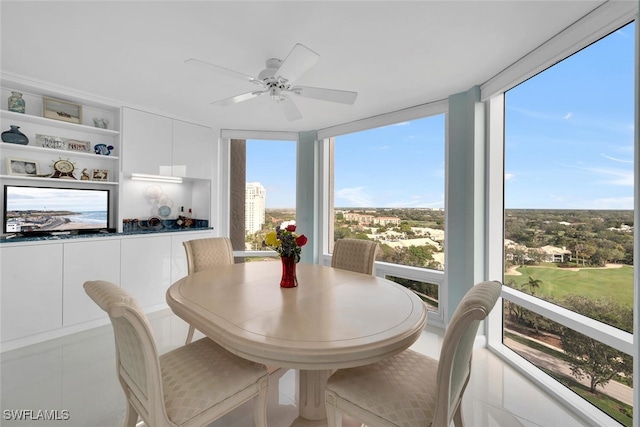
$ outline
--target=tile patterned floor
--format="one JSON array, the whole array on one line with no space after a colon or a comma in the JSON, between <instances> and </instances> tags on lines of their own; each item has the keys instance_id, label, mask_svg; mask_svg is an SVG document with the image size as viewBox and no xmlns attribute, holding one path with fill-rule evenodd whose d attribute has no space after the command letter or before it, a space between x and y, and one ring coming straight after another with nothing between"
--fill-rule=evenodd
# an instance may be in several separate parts
<instances>
[{"instance_id":1,"label":"tile patterned floor","mask_svg":"<svg viewBox=\"0 0 640 427\"><path fill-rule=\"evenodd\" d=\"M115 375L114 344L111 325L98 328L0 354L0 406L2 410L1 426L19 426L110 427L123 425L125 406L124 396ZM486 349L475 349L472 376L463 401L463 410L466 426L471 427L554 427L582 426L580 422L558 404ZM289 427L297 416L296 397L296 372L292 370L280 370L272 375L268 407L269 427ZM160 354L183 344L187 329L186 324L167 310L149 315ZM68 411L69 419L56 421L22 421L6 420L6 410L39 409ZM246 404L213 423L209 427L253 427L250 407ZM442 335L437 331L426 330L412 348L436 358ZM356 420L344 419L343 427L360 427Z\"/></svg>"}]
</instances>

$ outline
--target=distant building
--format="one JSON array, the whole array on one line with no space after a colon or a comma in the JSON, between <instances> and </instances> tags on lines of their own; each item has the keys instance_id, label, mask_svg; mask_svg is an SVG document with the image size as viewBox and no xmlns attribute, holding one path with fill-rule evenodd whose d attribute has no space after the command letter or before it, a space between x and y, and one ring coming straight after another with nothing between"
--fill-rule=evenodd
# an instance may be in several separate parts
<instances>
[{"instance_id":1,"label":"distant building","mask_svg":"<svg viewBox=\"0 0 640 427\"><path fill-rule=\"evenodd\" d=\"M265 222L266 190L259 182L246 183L245 202L245 231L252 234L260 230Z\"/></svg>"},{"instance_id":2,"label":"distant building","mask_svg":"<svg viewBox=\"0 0 640 427\"><path fill-rule=\"evenodd\" d=\"M571 251L566 249L566 247L560 248L548 245L540 248L540 250L544 253L545 257L545 262L562 262L569 261L571 256Z\"/></svg>"},{"instance_id":3,"label":"distant building","mask_svg":"<svg viewBox=\"0 0 640 427\"><path fill-rule=\"evenodd\" d=\"M393 225L400 225L401 219L397 217L378 217L372 214L366 213L354 212L343 213L345 220L350 221L356 221L360 225L378 225L382 226Z\"/></svg>"},{"instance_id":4,"label":"distant building","mask_svg":"<svg viewBox=\"0 0 640 427\"><path fill-rule=\"evenodd\" d=\"M384 226L391 225L399 225L401 221L400 218L396 217L374 217L372 221L373 221L373 224Z\"/></svg>"}]
</instances>

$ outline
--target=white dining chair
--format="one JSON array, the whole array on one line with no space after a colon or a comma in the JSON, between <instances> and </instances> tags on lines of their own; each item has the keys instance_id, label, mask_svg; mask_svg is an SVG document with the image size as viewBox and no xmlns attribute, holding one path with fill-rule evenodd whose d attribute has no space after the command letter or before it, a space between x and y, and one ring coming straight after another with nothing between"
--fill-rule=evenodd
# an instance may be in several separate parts
<instances>
[{"instance_id":1,"label":"white dining chair","mask_svg":"<svg viewBox=\"0 0 640 427\"><path fill-rule=\"evenodd\" d=\"M374 272L375 258L377 253L378 245L375 241L360 239L352 239L346 238L337 240L334 245L331 263L332 267L355 272L372 275Z\"/></svg>"},{"instance_id":2,"label":"white dining chair","mask_svg":"<svg viewBox=\"0 0 640 427\"><path fill-rule=\"evenodd\" d=\"M201 271L213 266L220 265L234 264L233 248L230 239L226 237L215 237L211 238L196 239L183 242L186 253L188 274L192 274L196 272ZM190 325L185 343L188 344L192 341L195 330L194 325Z\"/></svg>"},{"instance_id":3,"label":"white dining chair","mask_svg":"<svg viewBox=\"0 0 640 427\"><path fill-rule=\"evenodd\" d=\"M463 427L461 400L470 377L473 346L479 324L491 311L500 295L502 284L496 281L486 281L478 284L468 291L456 309L445 332L439 359L437 360L409 349L380 362L364 366L338 370L328 380L325 393L328 427L340 427L343 412L371 427L449 427L452 420L456 427Z\"/></svg>"},{"instance_id":4,"label":"white dining chair","mask_svg":"<svg viewBox=\"0 0 640 427\"><path fill-rule=\"evenodd\" d=\"M264 366L238 357L224 349L208 338L203 338L159 356L150 325L144 313L134 298L115 284L104 281L89 281L84 284L85 291L94 302L110 316L115 338L117 376L126 396L127 404L125 427L135 427L139 416L148 427L205 426L247 401L253 399L253 417L255 427L267 427L266 406L268 383L268 373Z\"/></svg>"}]
</instances>

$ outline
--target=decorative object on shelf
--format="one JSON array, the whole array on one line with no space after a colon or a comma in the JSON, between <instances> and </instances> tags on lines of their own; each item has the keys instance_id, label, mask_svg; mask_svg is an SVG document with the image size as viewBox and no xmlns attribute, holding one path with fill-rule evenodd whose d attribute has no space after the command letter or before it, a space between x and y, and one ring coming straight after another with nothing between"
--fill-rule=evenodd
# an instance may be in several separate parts
<instances>
[{"instance_id":1,"label":"decorative object on shelf","mask_svg":"<svg viewBox=\"0 0 640 427\"><path fill-rule=\"evenodd\" d=\"M70 179L76 179L73 174L75 167L74 163L67 159L60 159L55 161L53 166L54 172L51 178Z\"/></svg>"},{"instance_id":2,"label":"decorative object on shelf","mask_svg":"<svg viewBox=\"0 0 640 427\"><path fill-rule=\"evenodd\" d=\"M158 214L159 216L164 218L168 217L171 213L171 207L167 206L168 205L163 205L158 208Z\"/></svg>"},{"instance_id":3,"label":"decorative object on shelf","mask_svg":"<svg viewBox=\"0 0 640 427\"><path fill-rule=\"evenodd\" d=\"M11 158L7 157L7 173L11 175L17 175L37 177L39 176L39 165L38 161L34 160L15 158Z\"/></svg>"},{"instance_id":4,"label":"decorative object on shelf","mask_svg":"<svg viewBox=\"0 0 640 427\"><path fill-rule=\"evenodd\" d=\"M92 151L91 147L91 143L87 141L82 141L70 139L66 141L67 146L67 150L74 151L86 152L90 152Z\"/></svg>"},{"instance_id":5,"label":"decorative object on shelf","mask_svg":"<svg viewBox=\"0 0 640 427\"><path fill-rule=\"evenodd\" d=\"M62 100L45 97L43 97L43 117L72 123L81 124L82 122L82 108L80 104L78 104Z\"/></svg>"},{"instance_id":6,"label":"decorative object on shelf","mask_svg":"<svg viewBox=\"0 0 640 427\"><path fill-rule=\"evenodd\" d=\"M65 139L55 136L44 135L40 134L36 134L36 143L43 147L47 148L60 149L66 149L66 144Z\"/></svg>"},{"instance_id":7,"label":"decorative object on shelf","mask_svg":"<svg viewBox=\"0 0 640 427\"><path fill-rule=\"evenodd\" d=\"M110 145L102 144L96 144L94 147L94 151L96 154L103 155L110 155L112 150L114 149L114 146Z\"/></svg>"},{"instance_id":8,"label":"decorative object on shelf","mask_svg":"<svg viewBox=\"0 0 640 427\"><path fill-rule=\"evenodd\" d=\"M147 221L147 224L149 228L158 229L162 227L162 221L160 218L152 216L153 217L149 217Z\"/></svg>"},{"instance_id":9,"label":"decorative object on shelf","mask_svg":"<svg viewBox=\"0 0 640 427\"><path fill-rule=\"evenodd\" d=\"M90 177L87 171L87 168L83 168L82 173L81 171L81 176L80 180L86 181L90 180Z\"/></svg>"},{"instance_id":10,"label":"decorative object on shelf","mask_svg":"<svg viewBox=\"0 0 640 427\"><path fill-rule=\"evenodd\" d=\"M8 99L8 111L25 114L25 101L22 96L22 93L16 91L12 91L10 96Z\"/></svg>"},{"instance_id":11,"label":"decorative object on shelf","mask_svg":"<svg viewBox=\"0 0 640 427\"><path fill-rule=\"evenodd\" d=\"M107 129L109 122L109 120L108 119L100 118L93 118L93 122L95 127L105 129Z\"/></svg>"},{"instance_id":12,"label":"decorative object on shelf","mask_svg":"<svg viewBox=\"0 0 640 427\"><path fill-rule=\"evenodd\" d=\"M66 138L55 136L36 134L36 143L46 148L60 149L65 150L75 151L86 152L88 153L92 151L91 146L91 142L87 141L82 141L74 139Z\"/></svg>"},{"instance_id":13,"label":"decorative object on shelf","mask_svg":"<svg viewBox=\"0 0 640 427\"><path fill-rule=\"evenodd\" d=\"M109 170L99 169L94 169L92 173L92 180L95 181L108 181L109 177Z\"/></svg>"},{"instance_id":14,"label":"decorative object on shelf","mask_svg":"<svg viewBox=\"0 0 640 427\"><path fill-rule=\"evenodd\" d=\"M28 145L29 141L28 137L22 133L19 129L21 127L14 125L10 125L10 129L6 131L1 133L1 138L3 142L18 144L23 145Z\"/></svg>"},{"instance_id":15,"label":"decorative object on shelf","mask_svg":"<svg viewBox=\"0 0 640 427\"><path fill-rule=\"evenodd\" d=\"M296 287L298 283L296 275L295 264L300 261L301 248L306 244L308 240L306 236L295 233L297 225L289 224L284 229L279 226L273 231L269 232L262 243L263 247L270 247L280 254L282 262L282 277L280 286L286 288Z\"/></svg>"},{"instance_id":16,"label":"decorative object on shelf","mask_svg":"<svg viewBox=\"0 0 640 427\"><path fill-rule=\"evenodd\" d=\"M179 226L185 228L189 228L194 225L194 220L192 217L192 213L191 209L189 209L187 214L185 214L184 210L184 206L181 206L180 210L180 214L178 216L176 223Z\"/></svg>"}]
</instances>

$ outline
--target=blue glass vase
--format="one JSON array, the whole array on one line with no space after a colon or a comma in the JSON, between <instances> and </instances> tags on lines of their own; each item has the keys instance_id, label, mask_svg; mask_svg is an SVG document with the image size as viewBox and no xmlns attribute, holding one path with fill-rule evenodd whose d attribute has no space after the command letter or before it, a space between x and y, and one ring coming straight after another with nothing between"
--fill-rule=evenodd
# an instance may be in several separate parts
<instances>
[{"instance_id":1,"label":"blue glass vase","mask_svg":"<svg viewBox=\"0 0 640 427\"><path fill-rule=\"evenodd\" d=\"M1 133L1 138L3 142L25 145L29 144L29 141L26 135L19 131L19 126L10 125L10 130Z\"/></svg>"}]
</instances>

